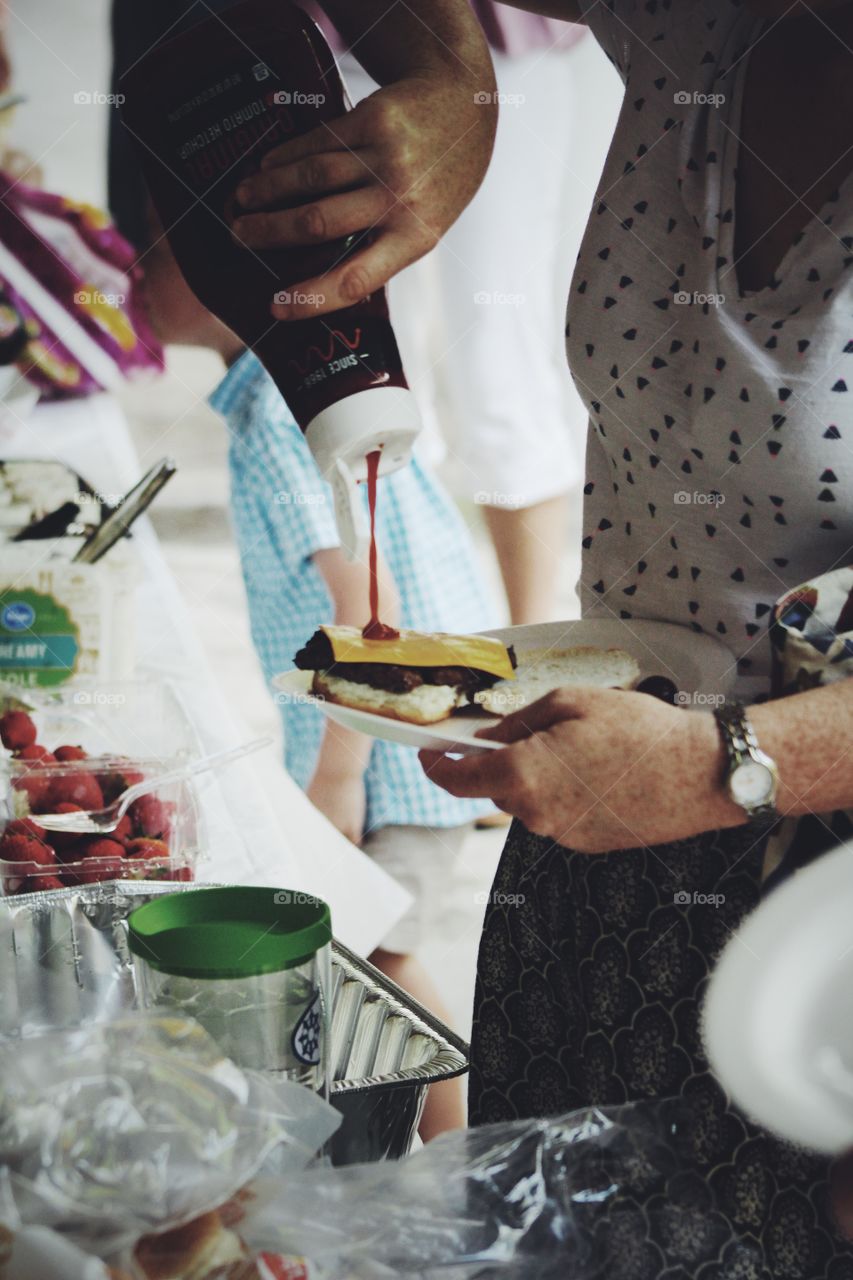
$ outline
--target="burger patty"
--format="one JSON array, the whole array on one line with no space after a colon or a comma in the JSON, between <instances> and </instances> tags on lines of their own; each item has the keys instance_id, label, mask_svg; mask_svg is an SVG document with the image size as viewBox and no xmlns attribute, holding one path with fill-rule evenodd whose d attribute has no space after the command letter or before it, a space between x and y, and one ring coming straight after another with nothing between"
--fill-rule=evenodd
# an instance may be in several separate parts
<instances>
[{"instance_id":1,"label":"burger patty","mask_svg":"<svg viewBox=\"0 0 853 1280\"><path fill-rule=\"evenodd\" d=\"M344 663L335 661L330 640L323 630L318 630L293 659L297 669L320 671L335 677L367 685L374 689L395 693L405 693L424 685L449 686L471 699L476 692L489 688L500 678L487 672L461 666L427 667L410 667L392 664L372 663ZM513 650L510 646L508 650L513 667L517 665Z\"/></svg>"}]
</instances>

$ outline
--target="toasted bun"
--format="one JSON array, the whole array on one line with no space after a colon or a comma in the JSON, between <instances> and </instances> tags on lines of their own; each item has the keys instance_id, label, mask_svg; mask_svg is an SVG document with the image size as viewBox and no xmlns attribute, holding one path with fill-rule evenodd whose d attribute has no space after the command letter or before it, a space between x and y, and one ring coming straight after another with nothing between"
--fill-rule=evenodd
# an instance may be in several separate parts
<instances>
[{"instance_id":1,"label":"toasted bun","mask_svg":"<svg viewBox=\"0 0 853 1280\"><path fill-rule=\"evenodd\" d=\"M146 1280L194 1280L198 1277L206 1277L213 1268L245 1258L246 1252L238 1236L224 1228L218 1212L210 1212L167 1232L143 1236L137 1243L133 1257L138 1274Z\"/></svg>"},{"instance_id":2,"label":"toasted bun","mask_svg":"<svg viewBox=\"0 0 853 1280\"><path fill-rule=\"evenodd\" d=\"M442 685L422 685L406 693L397 693L373 688L367 685L316 672L313 679L312 691L332 702L385 717L416 724L425 725L444 720L459 704L459 696L453 687Z\"/></svg>"},{"instance_id":3,"label":"toasted bun","mask_svg":"<svg viewBox=\"0 0 853 1280\"><path fill-rule=\"evenodd\" d=\"M518 668L515 680L498 682L491 688L474 694L474 701L492 714L505 715L524 708L555 689L567 686L631 688L640 678L639 665L631 655L620 649L606 649L590 646L579 646L562 650L546 649L522 651L518 656Z\"/></svg>"}]
</instances>

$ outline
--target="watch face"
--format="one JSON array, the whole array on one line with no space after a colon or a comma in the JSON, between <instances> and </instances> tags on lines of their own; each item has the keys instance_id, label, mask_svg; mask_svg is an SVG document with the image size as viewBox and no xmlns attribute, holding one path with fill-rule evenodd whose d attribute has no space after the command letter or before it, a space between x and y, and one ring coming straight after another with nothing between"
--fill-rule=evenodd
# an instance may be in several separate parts
<instances>
[{"instance_id":1,"label":"watch face","mask_svg":"<svg viewBox=\"0 0 853 1280\"><path fill-rule=\"evenodd\" d=\"M766 765L750 760L739 765L730 776L730 789L732 797L740 806L749 809L772 802L775 791L775 780L772 772Z\"/></svg>"}]
</instances>

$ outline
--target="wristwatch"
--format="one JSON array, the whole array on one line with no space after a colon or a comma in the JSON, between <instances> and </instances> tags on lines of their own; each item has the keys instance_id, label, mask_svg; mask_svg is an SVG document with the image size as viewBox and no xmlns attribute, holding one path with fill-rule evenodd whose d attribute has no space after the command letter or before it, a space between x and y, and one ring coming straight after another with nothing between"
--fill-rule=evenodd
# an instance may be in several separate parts
<instances>
[{"instance_id":1,"label":"wristwatch","mask_svg":"<svg viewBox=\"0 0 853 1280\"><path fill-rule=\"evenodd\" d=\"M715 709L714 714L719 727L728 758L724 782L730 798L745 811L750 823L764 825L775 820L779 815L775 807L779 776L775 761L759 748L756 736L742 704L733 701Z\"/></svg>"}]
</instances>

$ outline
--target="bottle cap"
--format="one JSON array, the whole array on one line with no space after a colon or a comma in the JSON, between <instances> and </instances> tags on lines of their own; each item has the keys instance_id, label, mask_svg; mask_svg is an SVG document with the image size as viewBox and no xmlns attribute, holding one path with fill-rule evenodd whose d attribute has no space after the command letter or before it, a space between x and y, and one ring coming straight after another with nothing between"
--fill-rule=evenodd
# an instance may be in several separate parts
<instances>
[{"instance_id":1,"label":"bottle cap","mask_svg":"<svg viewBox=\"0 0 853 1280\"><path fill-rule=\"evenodd\" d=\"M193 890L161 896L136 909L128 918L128 944L131 952L157 971L197 979L243 978L285 970L304 963L332 940L330 913L326 903L312 895L296 891L250 886L227 886Z\"/></svg>"},{"instance_id":2,"label":"bottle cap","mask_svg":"<svg viewBox=\"0 0 853 1280\"><path fill-rule=\"evenodd\" d=\"M357 485L367 479L367 454L378 450L382 453L378 471L380 476L401 468L411 460L413 446L422 425L413 394L406 387L373 387L350 395L329 406L314 417L305 430L306 439L323 477L332 485L338 529L344 549L351 560L366 558L369 540L369 527L363 505L358 496Z\"/></svg>"}]
</instances>

